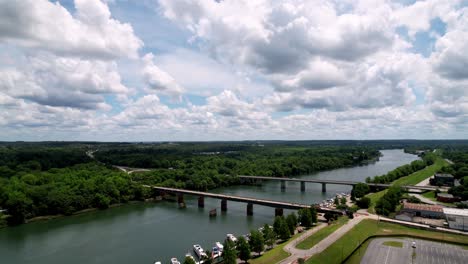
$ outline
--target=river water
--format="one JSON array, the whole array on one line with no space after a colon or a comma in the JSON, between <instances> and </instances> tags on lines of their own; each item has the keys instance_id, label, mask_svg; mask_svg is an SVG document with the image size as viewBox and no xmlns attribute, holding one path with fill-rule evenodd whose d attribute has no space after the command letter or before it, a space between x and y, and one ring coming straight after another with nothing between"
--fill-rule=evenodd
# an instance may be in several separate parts
<instances>
[{"instance_id":1,"label":"river water","mask_svg":"<svg viewBox=\"0 0 468 264\"><path fill-rule=\"evenodd\" d=\"M244 234L267 223L272 224L274 216L274 208L254 205L254 216L246 216L246 205L242 203L228 202L228 211L220 215L220 200L205 198L205 209L198 209L196 198L185 197L187 208L180 210L175 202L142 203L123 206L107 210L94 212L47 221L37 222L9 228L0 229L0 264L20 263L51 264L55 263L78 264L110 263L114 264L135 263L145 263L152 264L157 260L167 264L172 256L183 260L184 254L190 251L193 244L199 243L206 249L210 249L216 241L223 241L227 233ZM279 182L264 182L262 186L237 186L213 190L213 192L283 201L298 202L308 204L320 202L324 199L333 197L337 193L350 191L351 187L338 185L327 185L327 193L321 193L321 184L307 183L305 192L300 192L300 183L287 183L286 190L281 191ZM383 150L380 160L372 164L357 167L337 169L304 176L302 178L363 181L367 177L383 174L397 167L417 159L415 155L407 154L400 150ZM218 213L217 218L209 218L208 211L217 207Z\"/></svg>"}]
</instances>

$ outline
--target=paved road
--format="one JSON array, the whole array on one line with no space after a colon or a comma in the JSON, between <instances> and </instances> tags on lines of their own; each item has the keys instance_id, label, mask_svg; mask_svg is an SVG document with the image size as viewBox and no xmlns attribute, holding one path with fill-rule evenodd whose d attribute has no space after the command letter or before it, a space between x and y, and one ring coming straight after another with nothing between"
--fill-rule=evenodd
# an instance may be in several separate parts
<instances>
[{"instance_id":1,"label":"paved road","mask_svg":"<svg viewBox=\"0 0 468 264\"><path fill-rule=\"evenodd\" d=\"M412 263L416 264L420 263L423 264L464 264L468 258L468 251L458 246L454 245L422 240L406 238L378 238L371 241L364 256L361 261L361 264L371 264L376 263L389 264ZM383 245L384 241L399 241L403 243L403 247L401 248ZM416 247L414 250L411 246L412 241L416 241ZM415 253L414 258L413 257L413 252Z\"/></svg>"}]
</instances>

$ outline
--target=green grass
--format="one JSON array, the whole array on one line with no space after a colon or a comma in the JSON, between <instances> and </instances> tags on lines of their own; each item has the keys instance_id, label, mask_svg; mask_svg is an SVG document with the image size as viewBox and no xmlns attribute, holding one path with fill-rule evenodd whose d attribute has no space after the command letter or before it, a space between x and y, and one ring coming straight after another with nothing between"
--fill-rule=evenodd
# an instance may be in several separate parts
<instances>
[{"instance_id":1,"label":"green grass","mask_svg":"<svg viewBox=\"0 0 468 264\"><path fill-rule=\"evenodd\" d=\"M424 230L416 229L396 224L381 222L369 219L365 219L358 224L329 247L319 254L308 259L306 263L340 263L357 248L361 242L373 235L383 235L390 236L399 235L412 236L424 239L435 239L448 242L452 242L468 244L466 236L454 234L449 234L441 232L436 232ZM361 257L365 251L359 250ZM350 259L356 260L356 257ZM360 262L351 262L355 264Z\"/></svg>"},{"instance_id":2,"label":"green grass","mask_svg":"<svg viewBox=\"0 0 468 264\"><path fill-rule=\"evenodd\" d=\"M342 216L332 223L332 224L321 229L304 240L297 245L296 244L296 248L301 249L309 249L311 248L329 235L335 231L343 225L348 221L348 217L344 216Z\"/></svg>"},{"instance_id":3,"label":"green grass","mask_svg":"<svg viewBox=\"0 0 468 264\"><path fill-rule=\"evenodd\" d=\"M391 184L395 185L414 185L432 176L439 170L444 166L448 165L448 163L443 159L439 157L435 162L435 163L419 171L413 173L407 176L400 178L396 180Z\"/></svg>"},{"instance_id":4,"label":"green grass","mask_svg":"<svg viewBox=\"0 0 468 264\"><path fill-rule=\"evenodd\" d=\"M290 256L290 254L289 253L284 251L284 246L291 241L301 235L301 233L298 233L289 239L289 240L282 243L278 245L272 249L266 252L261 256L257 258L249 260L249 264L265 264L276 263Z\"/></svg>"},{"instance_id":5,"label":"green grass","mask_svg":"<svg viewBox=\"0 0 468 264\"><path fill-rule=\"evenodd\" d=\"M396 180L391 183L394 185L414 185L430 177L442 167L448 164L445 160L441 158L437 158L436 162L432 165L425 168L419 171L413 173L409 175ZM365 195L371 199L371 204L368 209L368 213L375 213L375 206L377 202L386 192L385 190L378 192Z\"/></svg>"},{"instance_id":6,"label":"green grass","mask_svg":"<svg viewBox=\"0 0 468 264\"><path fill-rule=\"evenodd\" d=\"M383 242L383 245L394 247L402 248L403 246L403 242L397 241L387 241Z\"/></svg>"},{"instance_id":7,"label":"green grass","mask_svg":"<svg viewBox=\"0 0 468 264\"><path fill-rule=\"evenodd\" d=\"M375 206L378 200L385 194L387 190L384 190L379 192L373 193L371 193L367 195L365 195L371 199L371 200L370 207L369 205L368 212L371 213L375 213Z\"/></svg>"}]
</instances>

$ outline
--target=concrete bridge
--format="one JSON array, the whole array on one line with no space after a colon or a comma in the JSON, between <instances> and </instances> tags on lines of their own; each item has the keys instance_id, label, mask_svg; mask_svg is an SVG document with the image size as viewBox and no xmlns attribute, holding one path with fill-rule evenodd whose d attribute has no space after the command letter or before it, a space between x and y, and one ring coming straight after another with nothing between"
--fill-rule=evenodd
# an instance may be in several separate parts
<instances>
[{"instance_id":1,"label":"concrete bridge","mask_svg":"<svg viewBox=\"0 0 468 264\"><path fill-rule=\"evenodd\" d=\"M254 198L238 196L219 194L204 192L181 189L146 185L142 185L145 187L148 187L160 192L163 194L166 193L172 193L177 195L177 199L179 204L185 204L183 195L189 195L198 196L198 206L203 209L204 205L204 198L208 197L222 200L221 201L221 211L227 211L227 201L231 201L247 203L247 215L253 215L253 204L271 207L275 208L275 216L283 215L283 209L295 209L310 208L310 205L295 203L276 201L271 200ZM343 211L316 206L317 211L322 213L329 212L334 214L338 214L342 215Z\"/></svg>"},{"instance_id":2,"label":"concrete bridge","mask_svg":"<svg viewBox=\"0 0 468 264\"><path fill-rule=\"evenodd\" d=\"M257 176L253 176L239 175L238 177L241 179L255 181L268 180L281 181L281 189L286 189L286 181L293 182L301 182L301 191L305 191L305 183L318 183L322 184L322 192L326 192L326 184L346 185L353 186L357 184L363 182L353 181L334 180L312 179L291 178L281 177ZM404 186L400 186L404 189L409 190L413 189L414 190L421 190L434 191L440 187L434 186L418 186L406 185ZM365 183L370 186L383 189L388 188L393 185L389 184L371 183Z\"/></svg>"}]
</instances>

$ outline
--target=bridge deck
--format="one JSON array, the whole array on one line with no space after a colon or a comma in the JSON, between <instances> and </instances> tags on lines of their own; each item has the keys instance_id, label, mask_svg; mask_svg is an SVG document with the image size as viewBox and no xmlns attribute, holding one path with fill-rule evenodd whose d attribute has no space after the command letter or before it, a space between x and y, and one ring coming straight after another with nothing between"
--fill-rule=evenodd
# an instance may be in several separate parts
<instances>
[{"instance_id":1,"label":"bridge deck","mask_svg":"<svg viewBox=\"0 0 468 264\"><path fill-rule=\"evenodd\" d=\"M209 197L219 199L223 199L231 201L249 203L271 207L278 208L289 209L293 209L310 208L310 205L295 203L277 201L262 199L247 197L229 195L219 194L204 192L181 189L172 188L155 186L144 185L144 187L149 187L158 190L168 192L185 194L197 196ZM327 208L320 207L316 211L323 212L330 212L337 213L341 214L341 211Z\"/></svg>"},{"instance_id":2,"label":"bridge deck","mask_svg":"<svg viewBox=\"0 0 468 264\"><path fill-rule=\"evenodd\" d=\"M258 176L252 176L240 175L239 178L244 179L272 180L281 181L303 182L318 183L330 184L343 185L348 185L353 186L357 184L363 182L353 181L332 180L316 179L308 179L294 178L280 177ZM424 190L433 191L439 188L436 186L419 186L405 185L401 188L407 189ZM366 183L367 185L377 187L385 188L389 188L392 184L369 183L368 183Z\"/></svg>"}]
</instances>

